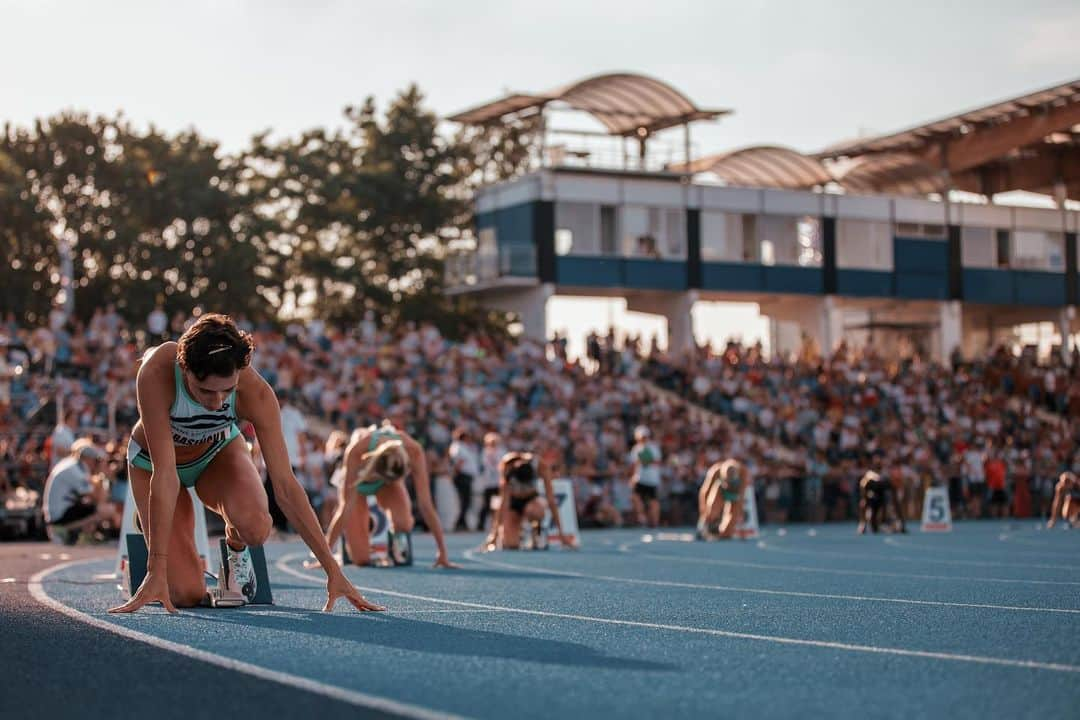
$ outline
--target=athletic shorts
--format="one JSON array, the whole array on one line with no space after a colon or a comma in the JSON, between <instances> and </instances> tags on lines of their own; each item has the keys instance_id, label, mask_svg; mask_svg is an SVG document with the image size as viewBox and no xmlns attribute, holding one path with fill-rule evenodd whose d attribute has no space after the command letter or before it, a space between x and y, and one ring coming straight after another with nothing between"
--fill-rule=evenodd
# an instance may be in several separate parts
<instances>
[{"instance_id":1,"label":"athletic shorts","mask_svg":"<svg viewBox=\"0 0 1080 720\"><path fill-rule=\"evenodd\" d=\"M647 485L640 483L635 483L633 486L633 492L646 502L657 499L657 489L655 486Z\"/></svg>"},{"instance_id":2,"label":"athletic shorts","mask_svg":"<svg viewBox=\"0 0 1080 720\"><path fill-rule=\"evenodd\" d=\"M61 516L54 520L50 521L49 525L64 525L82 520L93 515L96 511L96 505L88 498L84 497L65 510Z\"/></svg>"},{"instance_id":3,"label":"athletic shorts","mask_svg":"<svg viewBox=\"0 0 1080 720\"><path fill-rule=\"evenodd\" d=\"M732 503L737 502L742 498L742 492L738 490L723 490L722 493L723 501Z\"/></svg>"},{"instance_id":4,"label":"athletic shorts","mask_svg":"<svg viewBox=\"0 0 1080 720\"><path fill-rule=\"evenodd\" d=\"M1007 493L1003 490L993 490L990 499L990 503L996 505L1004 505L1008 503L1008 498Z\"/></svg>"},{"instance_id":5,"label":"athletic shorts","mask_svg":"<svg viewBox=\"0 0 1080 720\"><path fill-rule=\"evenodd\" d=\"M509 507L511 511L520 515L523 513L527 505L539 496L537 492L530 495L518 496L510 496Z\"/></svg>"},{"instance_id":6,"label":"athletic shorts","mask_svg":"<svg viewBox=\"0 0 1080 720\"><path fill-rule=\"evenodd\" d=\"M190 462L177 465L178 476L181 484L185 487L194 487L200 475L213 460L219 452L233 440L240 435L240 430L234 423L227 437L211 445L202 455ZM128 464L153 473L153 465L148 451L142 448L133 437L129 439L127 455Z\"/></svg>"}]
</instances>

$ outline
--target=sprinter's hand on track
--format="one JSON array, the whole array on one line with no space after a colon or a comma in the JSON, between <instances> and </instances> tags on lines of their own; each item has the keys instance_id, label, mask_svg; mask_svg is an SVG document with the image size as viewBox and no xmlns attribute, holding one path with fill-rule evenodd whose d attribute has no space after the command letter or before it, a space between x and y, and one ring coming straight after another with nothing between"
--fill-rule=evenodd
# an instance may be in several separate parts
<instances>
[{"instance_id":1,"label":"sprinter's hand on track","mask_svg":"<svg viewBox=\"0 0 1080 720\"><path fill-rule=\"evenodd\" d=\"M109 609L109 613L131 613L152 602L159 601L170 614L178 612L171 600L168 585L167 575L163 573L148 573L143 582L136 592L129 601L120 606Z\"/></svg>"},{"instance_id":2,"label":"sprinter's hand on track","mask_svg":"<svg viewBox=\"0 0 1080 720\"><path fill-rule=\"evenodd\" d=\"M437 557L433 566L435 568L460 569L460 565L451 562L446 554L440 553Z\"/></svg>"},{"instance_id":3,"label":"sprinter's hand on track","mask_svg":"<svg viewBox=\"0 0 1080 720\"><path fill-rule=\"evenodd\" d=\"M385 611L386 607L370 602L356 589L341 572L329 577L327 583L327 601L323 609L324 612L332 612L338 599L343 597L360 612L373 611Z\"/></svg>"},{"instance_id":4,"label":"sprinter's hand on track","mask_svg":"<svg viewBox=\"0 0 1080 720\"><path fill-rule=\"evenodd\" d=\"M559 538L560 546L564 549L576 550L579 549L576 540L572 536L566 535L560 535Z\"/></svg>"}]
</instances>

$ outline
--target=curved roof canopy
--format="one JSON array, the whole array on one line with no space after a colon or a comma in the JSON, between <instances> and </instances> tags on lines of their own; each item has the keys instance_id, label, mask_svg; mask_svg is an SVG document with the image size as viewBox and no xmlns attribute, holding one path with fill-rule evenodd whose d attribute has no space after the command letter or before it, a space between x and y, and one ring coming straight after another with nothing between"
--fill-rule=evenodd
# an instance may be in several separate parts
<instances>
[{"instance_id":1,"label":"curved roof canopy","mask_svg":"<svg viewBox=\"0 0 1080 720\"><path fill-rule=\"evenodd\" d=\"M791 149L777 146L753 146L726 153L705 157L686 164L671 165L670 170L677 172L703 173L708 172L713 173L731 185L792 189L807 189L830 183L834 179L820 161Z\"/></svg>"},{"instance_id":2,"label":"curved roof canopy","mask_svg":"<svg viewBox=\"0 0 1080 720\"><path fill-rule=\"evenodd\" d=\"M450 116L449 120L466 124L481 125L497 122L508 116L529 110L538 111L551 102L561 102L574 109L589 113L599 120L611 135L632 136L648 135L663 129L699 120L713 119L732 112L728 110L711 110L699 108L682 93L670 85L654 78L630 73L614 73L595 76L540 94L510 94L485 104Z\"/></svg>"},{"instance_id":3,"label":"curved roof canopy","mask_svg":"<svg viewBox=\"0 0 1080 720\"><path fill-rule=\"evenodd\" d=\"M852 159L856 161L839 179L846 184L863 184L877 192L926 192L939 192L947 188L989 194L1021 190L1080 198L1080 79L1071 81L895 133L837 144L815 155L820 160Z\"/></svg>"},{"instance_id":4,"label":"curved roof canopy","mask_svg":"<svg viewBox=\"0 0 1080 720\"><path fill-rule=\"evenodd\" d=\"M833 176L848 191L867 194L888 193L918 195L943 192L944 182L941 173L928 165L916 156L905 153L887 154L863 156L844 166L838 165L833 168Z\"/></svg>"}]
</instances>

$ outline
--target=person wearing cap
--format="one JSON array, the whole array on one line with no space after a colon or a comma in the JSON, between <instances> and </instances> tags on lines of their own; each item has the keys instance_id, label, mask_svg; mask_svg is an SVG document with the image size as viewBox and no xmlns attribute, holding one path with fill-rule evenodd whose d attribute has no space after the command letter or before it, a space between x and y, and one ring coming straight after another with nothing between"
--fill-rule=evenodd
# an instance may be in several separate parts
<instances>
[{"instance_id":1,"label":"person wearing cap","mask_svg":"<svg viewBox=\"0 0 1080 720\"><path fill-rule=\"evenodd\" d=\"M68 544L74 544L82 532L87 532L110 520L115 519L115 511L99 503L92 479L102 468L107 455L88 438L80 438L71 445L70 454L58 462L51 471L45 483L44 517L50 529L65 528L69 531L65 539Z\"/></svg>"},{"instance_id":2,"label":"person wearing cap","mask_svg":"<svg viewBox=\"0 0 1080 720\"><path fill-rule=\"evenodd\" d=\"M632 502L635 515L640 524L655 527L659 525L660 507L658 493L661 480L660 463L662 457L659 447L651 439L651 434L647 426L641 425L634 429L635 444L628 455L633 468L633 474L631 479L632 493Z\"/></svg>"}]
</instances>

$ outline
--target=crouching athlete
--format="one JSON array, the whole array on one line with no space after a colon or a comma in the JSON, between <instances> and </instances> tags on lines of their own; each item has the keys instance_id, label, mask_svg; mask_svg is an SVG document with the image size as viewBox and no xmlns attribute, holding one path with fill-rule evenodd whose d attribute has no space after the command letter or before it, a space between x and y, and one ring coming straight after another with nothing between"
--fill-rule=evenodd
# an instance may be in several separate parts
<instances>
[{"instance_id":1,"label":"crouching athlete","mask_svg":"<svg viewBox=\"0 0 1080 720\"><path fill-rule=\"evenodd\" d=\"M1058 518L1062 519L1072 528L1080 527L1080 480L1074 473L1067 471L1061 474L1055 488L1054 496L1051 508L1050 516L1047 522L1047 528L1053 528Z\"/></svg>"},{"instance_id":2,"label":"crouching athlete","mask_svg":"<svg viewBox=\"0 0 1080 720\"><path fill-rule=\"evenodd\" d=\"M442 527L432 499L431 486L424 451L416 440L387 420L380 425L359 429L354 432L345 451L344 472L340 474L339 505L327 531L327 543L331 548L343 534L350 559L357 565L369 565L371 557L370 514L367 497L374 496L378 505L388 515L391 537L391 553L407 552L411 563L411 533L414 525L412 504L404 480L411 474L420 512L436 543L437 555L434 567L457 568L448 558Z\"/></svg>"},{"instance_id":3,"label":"crouching athlete","mask_svg":"<svg viewBox=\"0 0 1080 720\"><path fill-rule=\"evenodd\" d=\"M484 544L484 550L493 550L500 547L505 550L519 550L523 524L528 522L534 537L534 546L542 530L540 526L548 509L552 509L551 516L557 530L560 545L565 548L575 548L575 539L565 534L557 508L552 479L552 465L547 456L538 457L530 453L510 452L503 456L499 468L500 472L499 505L495 512L491 531ZM536 482L538 477L542 480L546 500L540 497Z\"/></svg>"},{"instance_id":4,"label":"crouching athlete","mask_svg":"<svg viewBox=\"0 0 1080 720\"><path fill-rule=\"evenodd\" d=\"M744 519L744 489L751 484L750 472L745 464L735 459L729 459L710 466L699 492L699 514L697 530L697 537L704 540L729 539L735 536Z\"/></svg>"},{"instance_id":5,"label":"crouching athlete","mask_svg":"<svg viewBox=\"0 0 1080 720\"><path fill-rule=\"evenodd\" d=\"M195 514L187 488L193 487L205 506L223 517L225 524L229 591L246 593L248 602L257 594L257 580L248 546L263 544L273 528L265 489L237 423L241 418L253 423L278 505L327 573L327 599L323 611L330 611L341 596L361 611L385 609L366 600L339 570L306 495L291 469L281 424L280 410L273 390L250 365L254 343L228 316L206 313L175 342L167 342L145 353L135 381L140 420L134 426L128 448L128 472L141 526L145 531L148 548L147 574L128 602L109 611L130 613L152 602L159 602L170 612L202 604L208 596L203 565L194 542Z\"/></svg>"}]
</instances>

